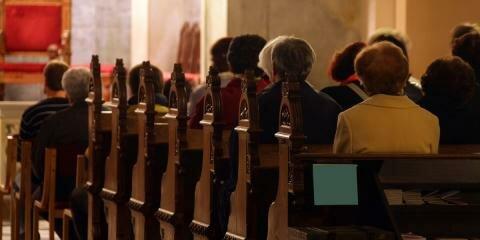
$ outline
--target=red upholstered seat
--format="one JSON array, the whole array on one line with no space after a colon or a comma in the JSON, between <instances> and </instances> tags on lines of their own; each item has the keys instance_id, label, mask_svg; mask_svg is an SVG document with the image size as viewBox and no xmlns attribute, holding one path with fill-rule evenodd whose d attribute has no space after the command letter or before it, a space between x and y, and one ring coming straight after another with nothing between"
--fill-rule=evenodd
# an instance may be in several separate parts
<instances>
[{"instance_id":1,"label":"red upholstered seat","mask_svg":"<svg viewBox=\"0 0 480 240\"><path fill-rule=\"evenodd\" d=\"M0 63L0 71L5 72L12 72L31 73L42 73L44 68L46 64L44 63Z\"/></svg>"},{"instance_id":2,"label":"red upholstered seat","mask_svg":"<svg viewBox=\"0 0 480 240\"><path fill-rule=\"evenodd\" d=\"M5 43L7 52L12 51L46 51L48 45L53 44L60 45L61 41L62 17L62 10L61 6L38 6L16 5L9 5L11 4L5 6Z\"/></svg>"}]
</instances>

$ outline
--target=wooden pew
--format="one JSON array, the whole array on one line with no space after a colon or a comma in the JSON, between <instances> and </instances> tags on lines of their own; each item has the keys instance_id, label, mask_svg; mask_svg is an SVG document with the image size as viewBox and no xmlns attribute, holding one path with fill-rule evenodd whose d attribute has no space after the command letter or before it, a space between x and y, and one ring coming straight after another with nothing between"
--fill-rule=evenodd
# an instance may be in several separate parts
<instances>
[{"instance_id":1,"label":"wooden pew","mask_svg":"<svg viewBox=\"0 0 480 240\"><path fill-rule=\"evenodd\" d=\"M255 77L253 71L246 71L242 84L242 95L239 106L239 124L235 129L238 134L238 171L235 191L231 194L231 210L228 225L228 230L224 239L232 240L251 239L266 239L268 208L273 201L275 196L278 173L278 169L277 158L268 158L268 154L277 155L278 145L264 145L260 148L259 135L261 131L260 127ZM263 158L258 157L263 150Z\"/></svg>"},{"instance_id":2,"label":"wooden pew","mask_svg":"<svg viewBox=\"0 0 480 240\"><path fill-rule=\"evenodd\" d=\"M160 228L162 239L190 239L193 237L188 229L193 217L193 204L194 200L195 184L199 178L202 154L202 137L201 130L187 129L187 103L188 99L186 91L186 85L184 73L180 64L175 64L172 74L172 86L170 90L169 101L169 111L166 116L169 130L168 135L169 139L168 150L168 160L165 172L162 177L161 182L161 196L160 207L155 215L160 223Z\"/></svg>"},{"instance_id":3,"label":"wooden pew","mask_svg":"<svg viewBox=\"0 0 480 240\"><path fill-rule=\"evenodd\" d=\"M79 154L78 156L77 154L76 178L75 182L76 188L81 188L85 186L86 182L86 175L87 171L86 166L86 159L84 155ZM62 234L63 232L62 240L69 240L70 238L69 234L72 229L70 226L70 222L73 221L73 214L71 209L66 209L63 211L62 220Z\"/></svg>"},{"instance_id":4,"label":"wooden pew","mask_svg":"<svg viewBox=\"0 0 480 240\"><path fill-rule=\"evenodd\" d=\"M207 78L207 89L204 102L204 111L203 118L200 123L203 125L203 157L200 178L196 185L195 194L195 200L194 217L190 227L195 239L222 239L225 233L221 231L217 210L219 211L217 202L219 199L220 190L230 173L228 168L229 160L228 146L231 130L224 130L224 123L222 117L222 107L220 91L220 79L218 76L218 71L211 66Z\"/></svg>"},{"instance_id":5,"label":"wooden pew","mask_svg":"<svg viewBox=\"0 0 480 240\"><path fill-rule=\"evenodd\" d=\"M13 230L15 228L14 226L16 222L16 218L17 218L14 205L15 202L14 197L13 183L16 173L16 167L18 156L17 146L18 142L18 135L11 135L7 136L7 140L6 153L7 159L5 167L5 172L6 176L5 177L4 182L0 183L0 229L4 229L3 228L4 213L2 212L3 198L6 194L11 196L11 203L10 207L9 220ZM0 233L0 240L2 240L2 237ZM13 231L10 232L13 234Z\"/></svg>"},{"instance_id":6,"label":"wooden pew","mask_svg":"<svg viewBox=\"0 0 480 240\"><path fill-rule=\"evenodd\" d=\"M82 154L85 150L85 146L75 145L66 145L64 146L58 146L55 148L49 148L45 149L45 158L44 177L42 187L42 196L40 201L34 201L33 210L33 239L38 240L39 235L37 234L39 230L40 213L44 212L48 213L49 233L49 238L54 240L55 234L55 219L59 219L63 218L63 213L65 209L68 209L69 205L69 199L57 199L57 181L62 180L66 180L62 177L69 177L76 176L77 156L78 154ZM64 235L69 233L63 233Z\"/></svg>"},{"instance_id":7,"label":"wooden pew","mask_svg":"<svg viewBox=\"0 0 480 240\"><path fill-rule=\"evenodd\" d=\"M106 159L104 185L100 195L104 201L105 209L105 213L108 225L108 235L110 239L130 239L134 236L131 224L131 216L130 211L127 205L131 195L132 181L132 167L136 161L137 153L137 144L138 137L137 132L136 117L131 114L127 114L127 107L126 70L121 59L117 59L114 71L114 76L112 84L112 101L106 104L112 109L112 124L110 154Z\"/></svg>"},{"instance_id":8,"label":"wooden pew","mask_svg":"<svg viewBox=\"0 0 480 240\"><path fill-rule=\"evenodd\" d=\"M32 152L32 142L27 140L21 140L21 179L20 192L15 193L16 209L17 211L21 208L28 209L32 209L33 204L32 197L32 186L31 182L32 172L32 158L31 160ZM25 239L32 239L32 211L24 211L24 219ZM15 224L15 231L13 235L16 237L20 237L19 230L19 225Z\"/></svg>"},{"instance_id":9,"label":"wooden pew","mask_svg":"<svg viewBox=\"0 0 480 240\"><path fill-rule=\"evenodd\" d=\"M300 91L300 82L295 78L287 77L287 81L283 83L282 91L283 95L279 113L279 132L275 134L279 141L278 159L279 167L278 189L275 201L270 207L268 219L268 240L283 239L288 235L288 226L324 226L341 224L346 225L354 225L358 223L351 219L352 212L347 209L333 207L329 208L315 207L313 203L313 191L310 169L312 162L308 164L296 159L297 154L309 151L315 153L315 149L308 149L304 143L305 137L303 133ZM383 191L380 186L376 175L367 169L362 171L359 164L359 193L365 192L371 195L359 194L359 207L365 202L367 206L375 206L379 212L369 213L368 220L358 224L370 225L370 220L376 223L380 222L381 226L373 225L394 232L399 240L399 234L387 205ZM346 213L333 222L326 217L330 212ZM334 159L329 163L338 163Z\"/></svg>"},{"instance_id":10,"label":"wooden pew","mask_svg":"<svg viewBox=\"0 0 480 240\"><path fill-rule=\"evenodd\" d=\"M100 71L100 63L97 55L93 55L90 67L93 77L90 82L89 96L86 101L89 105L89 145L87 153L87 176L88 204L88 240L107 239L107 228L105 219L103 202L99 195L103 187L105 168L105 160L110 150L111 132L111 112L102 111L102 85Z\"/></svg>"},{"instance_id":11,"label":"wooden pew","mask_svg":"<svg viewBox=\"0 0 480 240\"><path fill-rule=\"evenodd\" d=\"M159 116L155 111L155 93L150 62L144 62L140 71L139 104L135 111L137 116L138 136L138 150L137 161L133 168L132 181L132 195L128 204L132 212L132 217L135 239L140 240L147 240L160 239L160 227L155 218L154 214L160 206L160 196L161 178L159 181L158 176L164 173L168 157L168 126L163 116Z\"/></svg>"},{"instance_id":12,"label":"wooden pew","mask_svg":"<svg viewBox=\"0 0 480 240\"><path fill-rule=\"evenodd\" d=\"M268 239L284 239L289 233L289 227L298 227L305 226L320 227L344 225L371 226L388 231L388 239L401 239L397 221L392 212L392 207L388 205L378 174L373 167L384 160L397 161L429 161L433 163L442 161L475 160L480 160L480 155L472 154L472 151L461 154L457 151L451 153L441 150L442 154L353 154L347 155L326 153L322 146L308 146L304 144L304 137L302 127L301 105L299 91L299 83L290 77L284 85L282 102L280 112L279 131L276 135L279 140L279 149L278 153L279 165L279 175L277 196L269 211L269 224ZM313 181L312 166L319 163L336 164L357 164L358 206L314 206ZM475 236L480 233L476 233L467 237ZM421 226L426 226L423 222Z\"/></svg>"}]
</instances>

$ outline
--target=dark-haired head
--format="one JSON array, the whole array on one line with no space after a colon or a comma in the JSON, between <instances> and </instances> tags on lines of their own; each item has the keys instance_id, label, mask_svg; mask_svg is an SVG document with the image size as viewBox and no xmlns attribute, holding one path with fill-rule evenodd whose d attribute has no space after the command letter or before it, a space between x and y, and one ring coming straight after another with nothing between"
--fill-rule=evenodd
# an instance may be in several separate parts
<instances>
[{"instance_id":1,"label":"dark-haired head","mask_svg":"<svg viewBox=\"0 0 480 240\"><path fill-rule=\"evenodd\" d=\"M48 63L45 67L43 72L45 79L45 87L52 91L61 91L63 90L61 80L62 82L62 77L64 73L68 70L68 66L65 62L61 61L53 60Z\"/></svg>"},{"instance_id":2,"label":"dark-haired head","mask_svg":"<svg viewBox=\"0 0 480 240\"><path fill-rule=\"evenodd\" d=\"M227 57L230 68L231 71L236 74L242 74L248 69L254 69L257 76L263 75L263 72L257 65L259 61L259 54L261 50L262 50L266 43L265 39L257 35L252 35L248 34L246 35L242 35L234 38L230 44L228 51Z\"/></svg>"},{"instance_id":3,"label":"dark-haired head","mask_svg":"<svg viewBox=\"0 0 480 240\"><path fill-rule=\"evenodd\" d=\"M473 97L475 89L475 75L473 70L470 65L458 57L449 57L447 58L441 58L436 60L428 67L426 72L421 79L422 88L426 97L432 97L438 99L442 99L455 106L465 104Z\"/></svg>"},{"instance_id":4,"label":"dark-haired head","mask_svg":"<svg viewBox=\"0 0 480 240\"><path fill-rule=\"evenodd\" d=\"M142 64L138 64L131 69L129 73L128 79L128 83L131 93L133 96L137 96L140 83L140 71L142 67ZM153 65L151 65L152 69L153 76L153 81L156 93L161 93L163 86L163 74L160 70L160 69Z\"/></svg>"},{"instance_id":5,"label":"dark-haired head","mask_svg":"<svg viewBox=\"0 0 480 240\"><path fill-rule=\"evenodd\" d=\"M452 48L452 54L459 57L463 60L467 62L473 68L475 72L477 81L479 80L480 76L480 33L473 32L464 35L456 40Z\"/></svg>"},{"instance_id":6,"label":"dark-haired head","mask_svg":"<svg viewBox=\"0 0 480 240\"><path fill-rule=\"evenodd\" d=\"M403 53L406 57L408 60L408 47L407 49L408 43L408 39L402 34L397 30L388 28L380 28L371 36L370 37L368 41L368 45L372 45L372 44L380 42L385 41L389 42L395 45L401 49Z\"/></svg>"},{"instance_id":7,"label":"dark-haired head","mask_svg":"<svg viewBox=\"0 0 480 240\"><path fill-rule=\"evenodd\" d=\"M355 42L348 45L341 51L335 53L330 64L329 69L329 73L332 79L339 82L342 82L346 80L350 77L355 74L354 63L357 54L367 45L363 42Z\"/></svg>"},{"instance_id":8,"label":"dark-haired head","mask_svg":"<svg viewBox=\"0 0 480 240\"><path fill-rule=\"evenodd\" d=\"M229 71L229 68L227 58L228 49L231 42L233 38L229 37L225 37L220 39L212 46L210 51L211 55L211 60L213 64L214 67L220 72L224 72Z\"/></svg>"},{"instance_id":9,"label":"dark-haired head","mask_svg":"<svg viewBox=\"0 0 480 240\"><path fill-rule=\"evenodd\" d=\"M454 27L453 31L452 29L451 40L451 45L453 46L455 41L459 38L466 34L474 32L480 32L480 28L477 24L471 23L463 23Z\"/></svg>"}]
</instances>

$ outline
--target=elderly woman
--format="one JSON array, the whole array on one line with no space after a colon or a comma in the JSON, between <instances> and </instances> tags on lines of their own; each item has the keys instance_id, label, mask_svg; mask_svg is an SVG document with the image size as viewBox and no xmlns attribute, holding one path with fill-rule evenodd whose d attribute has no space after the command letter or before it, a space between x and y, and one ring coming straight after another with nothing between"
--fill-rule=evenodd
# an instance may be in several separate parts
<instances>
[{"instance_id":1,"label":"elderly woman","mask_svg":"<svg viewBox=\"0 0 480 240\"><path fill-rule=\"evenodd\" d=\"M355 61L355 70L364 84L366 92L371 96L367 100L345 111L340 114L334 144L334 153L340 153L434 153L438 152L439 134L439 126L437 117L420 107L404 95L404 89L409 73L408 61L401 49L388 42L380 42L365 48L357 57Z\"/></svg>"},{"instance_id":2,"label":"elderly woman","mask_svg":"<svg viewBox=\"0 0 480 240\"><path fill-rule=\"evenodd\" d=\"M419 103L420 105L434 114L439 118L441 132L440 137L440 143L445 144L476 144L480 143L480 114L478 110L471 107L471 102L475 93L475 75L473 69L465 62L457 57L449 57L436 60L429 66L426 72L422 77L422 84L425 94L424 98Z\"/></svg>"},{"instance_id":3,"label":"elderly woman","mask_svg":"<svg viewBox=\"0 0 480 240\"><path fill-rule=\"evenodd\" d=\"M327 95L323 93L317 93L306 81L315 60L315 54L311 46L304 40L293 37L285 37L274 44L272 52L273 72L272 85L259 94L258 101L259 101L260 125L263 130L261 137L261 141L267 143L273 143L277 141L274 135L278 130L279 115L278 112L280 108L282 93L281 88L286 75L297 77L301 82L300 90L301 94L304 130L308 143L319 143L328 144L333 142L333 137L335 132L337 117L341 110L339 105Z\"/></svg>"},{"instance_id":4,"label":"elderly woman","mask_svg":"<svg viewBox=\"0 0 480 240\"><path fill-rule=\"evenodd\" d=\"M345 110L359 103L368 98L368 95L364 92L363 87L355 72L354 65L354 61L359 52L367 45L362 42L355 42L346 46L342 51L335 53L329 67L329 76L335 81L341 84L338 86L333 86L322 89L322 91L334 99Z\"/></svg>"}]
</instances>

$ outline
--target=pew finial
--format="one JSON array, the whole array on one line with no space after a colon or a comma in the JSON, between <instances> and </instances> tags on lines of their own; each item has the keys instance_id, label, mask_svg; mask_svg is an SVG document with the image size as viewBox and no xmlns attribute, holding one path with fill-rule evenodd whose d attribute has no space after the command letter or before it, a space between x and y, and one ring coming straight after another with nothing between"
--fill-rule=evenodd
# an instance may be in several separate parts
<instances>
[{"instance_id":1,"label":"pew finial","mask_svg":"<svg viewBox=\"0 0 480 240\"><path fill-rule=\"evenodd\" d=\"M123 59L119 58L120 59L116 59L115 67L113 73L113 79L111 91L112 101L113 101L117 102L118 106L122 111L125 110L126 112L127 104L127 99L126 78L126 70L124 66Z\"/></svg>"},{"instance_id":2,"label":"pew finial","mask_svg":"<svg viewBox=\"0 0 480 240\"><path fill-rule=\"evenodd\" d=\"M155 92L153 80L153 75L151 65L149 61L143 61L142 66L140 70L140 82L138 92L138 101L139 105L140 105L144 104L146 109L145 108L146 113L154 114L155 102Z\"/></svg>"},{"instance_id":3,"label":"pew finial","mask_svg":"<svg viewBox=\"0 0 480 240\"><path fill-rule=\"evenodd\" d=\"M221 82L218 76L219 72L214 66L210 66L209 68L208 75L206 81L207 87L211 87L211 88L215 87L220 86Z\"/></svg>"},{"instance_id":4,"label":"pew finial","mask_svg":"<svg viewBox=\"0 0 480 240\"><path fill-rule=\"evenodd\" d=\"M90 65L90 71L92 75L92 78L90 79L89 88L89 100L97 106L101 106L102 102L102 89L101 76L100 67L99 56L97 55L92 55Z\"/></svg>"},{"instance_id":5,"label":"pew finial","mask_svg":"<svg viewBox=\"0 0 480 240\"><path fill-rule=\"evenodd\" d=\"M169 107L177 110L177 118L187 119L187 114L186 103L188 100L186 89L186 84L185 75L183 71L182 65L179 63L175 63L173 71L171 75L171 86L169 94Z\"/></svg>"}]
</instances>

